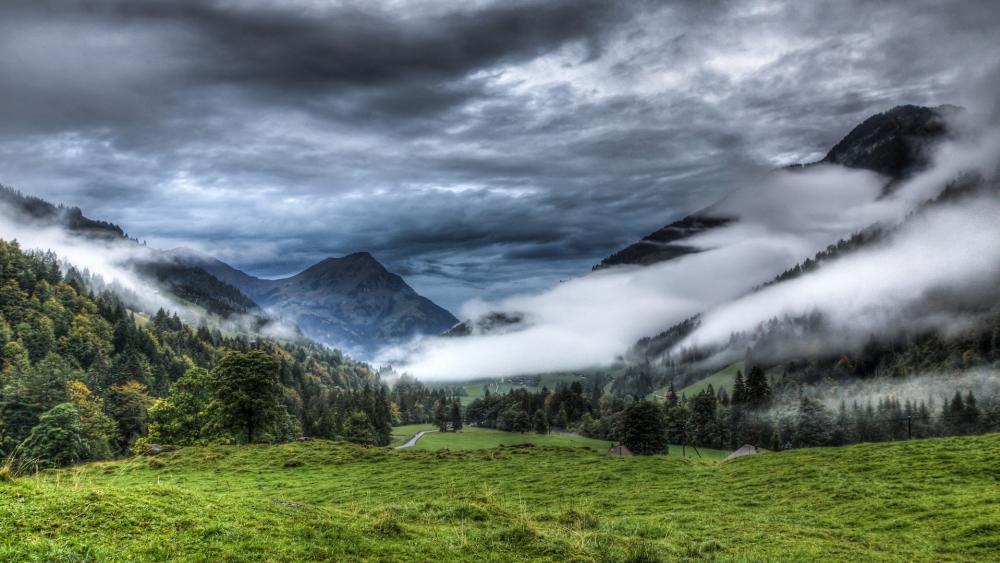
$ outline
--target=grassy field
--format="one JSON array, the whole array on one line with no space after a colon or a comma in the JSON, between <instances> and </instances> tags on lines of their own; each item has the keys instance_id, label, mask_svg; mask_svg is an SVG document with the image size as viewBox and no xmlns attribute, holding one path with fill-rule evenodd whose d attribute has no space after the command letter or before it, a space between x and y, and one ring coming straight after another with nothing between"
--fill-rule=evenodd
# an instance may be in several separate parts
<instances>
[{"instance_id":1,"label":"grassy field","mask_svg":"<svg viewBox=\"0 0 1000 563\"><path fill-rule=\"evenodd\" d=\"M748 375L743 361L736 362L705 378L683 388L677 392L681 395L685 395L690 399L703 390L710 384L711 384L717 393L720 388L724 388L731 393L737 371L743 371L744 376ZM778 368L770 368L765 371L765 376L773 382L780 377L782 371L779 366ZM665 389L656 392L662 396Z\"/></svg>"},{"instance_id":2,"label":"grassy field","mask_svg":"<svg viewBox=\"0 0 1000 563\"><path fill-rule=\"evenodd\" d=\"M413 448L417 449L440 450L438 449L461 450L486 449L512 445L529 444L539 447L547 446L566 447L584 447L603 452L613 444L608 441L592 439L577 435L561 434L552 434L540 435L533 433L514 433L484 428L466 427L458 433L448 432L444 433L436 432L424 436ZM699 449L698 451L704 459L721 459L730 453L721 450ZM692 448L683 449L679 446L671 446L668 455L680 457L683 451L689 457L698 457Z\"/></svg>"},{"instance_id":3,"label":"grassy field","mask_svg":"<svg viewBox=\"0 0 1000 563\"><path fill-rule=\"evenodd\" d=\"M726 561L944 561L995 560L1000 546L1000 434L764 454L724 464L659 457L614 458L582 448L510 448L460 451L390 450L319 441L272 446L187 448L170 455L88 465L0 483L0 560L118 561L175 559L196 561L291 560L636 561L699 559Z\"/></svg>"},{"instance_id":4,"label":"grassy field","mask_svg":"<svg viewBox=\"0 0 1000 563\"><path fill-rule=\"evenodd\" d=\"M717 392L721 388L725 388L731 392L737 371L744 371L744 361L736 362L713 374L678 391L679 395L685 395L689 398L692 398L706 388L710 383Z\"/></svg>"},{"instance_id":5,"label":"grassy field","mask_svg":"<svg viewBox=\"0 0 1000 563\"><path fill-rule=\"evenodd\" d=\"M515 433L483 428L467 427L457 433L449 432L444 433L436 432L425 436L413 448L434 450L446 448L450 450L461 450L484 449L528 443L539 446L588 447L605 452L611 444L610 442L586 438L581 436L552 434L541 435L533 433Z\"/></svg>"}]
</instances>

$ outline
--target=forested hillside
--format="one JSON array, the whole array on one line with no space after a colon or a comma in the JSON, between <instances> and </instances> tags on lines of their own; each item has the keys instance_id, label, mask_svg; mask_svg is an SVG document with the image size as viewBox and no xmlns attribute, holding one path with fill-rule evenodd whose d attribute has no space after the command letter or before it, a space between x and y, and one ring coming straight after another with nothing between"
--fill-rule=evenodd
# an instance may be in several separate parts
<instances>
[{"instance_id":1,"label":"forested hillside","mask_svg":"<svg viewBox=\"0 0 1000 563\"><path fill-rule=\"evenodd\" d=\"M341 437L364 443L388 443L390 418L387 397L376 375L365 365L315 345L282 343L271 339L229 335L203 326L194 329L164 310L150 317L131 311L111 292L92 293L75 269L63 274L55 254L24 253L15 242L0 242L0 454L23 465L51 466L120 455L158 441L176 445L215 442L275 442L304 436Z\"/></svg>"}]
</instances>

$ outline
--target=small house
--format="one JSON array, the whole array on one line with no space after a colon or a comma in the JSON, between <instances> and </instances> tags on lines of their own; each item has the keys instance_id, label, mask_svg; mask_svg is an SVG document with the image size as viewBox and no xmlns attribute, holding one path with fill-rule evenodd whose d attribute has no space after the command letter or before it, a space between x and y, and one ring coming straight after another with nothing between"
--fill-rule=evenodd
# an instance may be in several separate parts
<instances>
[{"instance_id":1,"label":"small house","mask_svg":"<svg viewBox=\"0 0 1000 563\"><path fill-rule=\"evenodd\" d=\"M619 445L613 446L608 450L608 455L613 456L621 457L632 456L632 452L626 447L623 445Z\"/></svg>"}]
</instances>

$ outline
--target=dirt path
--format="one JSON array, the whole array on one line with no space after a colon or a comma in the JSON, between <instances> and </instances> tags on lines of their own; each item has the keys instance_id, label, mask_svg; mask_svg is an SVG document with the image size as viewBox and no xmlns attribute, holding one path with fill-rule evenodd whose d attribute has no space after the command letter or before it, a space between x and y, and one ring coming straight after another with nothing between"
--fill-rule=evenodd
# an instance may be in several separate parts
<instances>
[{"instance_id":1,"label":"dirt path","mask_svg":"<svg viewBox=\"0 0 1000 563\"><path fill-rule=\"evenodd\" d=\"M409 448L413 446L425 435L431 432L435 432L433 430L419 432L412 437L404 444L396 447L395 449L404 449Z\"/></svg>"}]
</instances>

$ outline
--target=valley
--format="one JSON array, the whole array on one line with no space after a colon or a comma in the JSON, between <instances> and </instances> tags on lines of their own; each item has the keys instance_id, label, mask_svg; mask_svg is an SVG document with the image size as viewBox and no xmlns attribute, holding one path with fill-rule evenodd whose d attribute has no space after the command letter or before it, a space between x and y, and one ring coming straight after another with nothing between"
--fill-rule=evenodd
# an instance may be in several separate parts
<instances>
[{"instance_id":1,"label":"valley","mask_svg":"<svg viewBox=\"0 0 1000 563\"><path fill-rule=\"evenodd\" d=\"M88 0L80 2L0 2L0 562L548 562L799 561L972 562L997 560L1000 549L1000 23L996 3L908 1L618 2L611 0L242 0Z\"/></svg>"}]
</instances>

